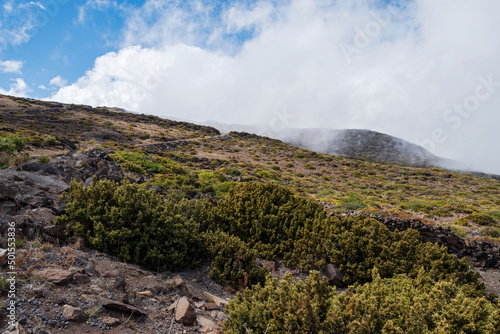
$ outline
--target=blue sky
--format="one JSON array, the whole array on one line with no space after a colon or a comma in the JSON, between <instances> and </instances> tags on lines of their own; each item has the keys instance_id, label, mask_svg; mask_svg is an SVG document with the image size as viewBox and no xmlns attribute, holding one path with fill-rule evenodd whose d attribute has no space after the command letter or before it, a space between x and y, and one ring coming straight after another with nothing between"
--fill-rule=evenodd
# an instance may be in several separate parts
<instances>
[{"instance_id":1,"label":"blue sky","mask_svg":"<svg viewBox=\"0 0 500 334\"><path fill-rule=\"evenodd\" d=\"M500 172L500 132L496 130L500 124L500 40L499 1L439 0L412 0L390 1L364 0L145 0L141 1L125 0L0 0L0 93L95 106L115 106L134 111L199 122L210 120L228 123L258 124L267 131L280 119L280 126L296 127L366 128L391 134L424 146L436 154L465 161L484 170Z\"/></svg>"}]
</instances>

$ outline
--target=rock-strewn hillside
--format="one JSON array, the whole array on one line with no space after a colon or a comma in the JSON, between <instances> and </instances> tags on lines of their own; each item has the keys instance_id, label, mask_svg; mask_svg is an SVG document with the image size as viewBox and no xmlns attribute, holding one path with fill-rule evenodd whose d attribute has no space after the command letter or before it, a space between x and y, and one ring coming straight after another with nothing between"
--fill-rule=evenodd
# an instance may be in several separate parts
<instances>
[{"instance_id":1,"label":"rock-strewn hillside","mask_svg":"<svg viewBox=\"0 0 500 334\"><path fill-rule=\"evenodd\" d=\"M467 316L478 315L475 305L483 307L482 319L476 323L485 333L494 333L496 309L493 296L488 298L468 266L479 271L489 291L499 293L500 181L455 173L436 168L420 168L355 160L315 152L256 135L233 132L223 135L213 128L111 110L44 102L0 96L0 265L6 268L9 223L16 223L17 323L8 333L134 333L216 333L222 331L222 322L230 316L224 328L228 333L265 330L267 326L277 333L329 330L344 331L345 326L354 326L362 313L392 321L373 325L388 328L401 319L434 329L468 322L467 318L455 320L457 304L442 305L428 312L425 323L406 314L397 315L383 305L415 298L434 298L436 294L470 303ZM243 298L233 294L263 280L265 272L282 279L287 273L303 281L311 269L319 269L330 284L339 287L338 297L328 285L315 283L316 274L311 275L307 283L288 290L265 279L269 294L247 289ZM361 306L380 292L377 301L390 296L385 289L403 287L399 298L368 310L348 309L354 305ZM0 314L0 327L8 324L7 296L9 287L5 274L0 274L0 292L4 302ZM345 286L354 282L365 284L359 290L340 295ZM252 322L258 311L267 314L266 323ZM297 305L304 305L307 318L292 310ZM337 319L324 311L340 307ZM158 272L159 268L175 268L170 272ZM279 303L279 298L289 298L290 303ZM322 304L325 310L309 307ZM398 304L402 310L412 305ZM420 241L446 246L441 248ZM166 227L171 235L161 232ZM348 298L360 298L356 303Z\"/></svg>"}]
</instances>

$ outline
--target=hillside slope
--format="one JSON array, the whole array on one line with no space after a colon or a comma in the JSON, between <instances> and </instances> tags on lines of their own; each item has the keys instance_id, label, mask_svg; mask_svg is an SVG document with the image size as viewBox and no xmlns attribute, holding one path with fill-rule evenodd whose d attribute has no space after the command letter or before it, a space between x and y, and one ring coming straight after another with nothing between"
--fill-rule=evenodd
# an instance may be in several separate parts
<instances>
[{"instance_id":1,"label":"hillside slope","mask_svg":"<svg viewBox=\"0 0 500 334\"><path fill-rule=\"evenodd\" d=\"M301 332L345 332L353 326L373 326L375 332L392 329L411 333L413 326L442 332L451 327L455 333L470 325L485 333L493 333L500 325L499 308L490 292L499 293L500 241L500 181L455 173L441 169L365 161L315 152L274 139L241 132L221 133L214 128L125 112L111 108L95 108L0 96L0 267L8 264L7 238L10 224L15 223L17 255L14 270L18 273L17 304L21 316L15 325L28 333L134 333L217 333L266 332L269 327L274 333ZM0 275L0 295L5 298L10 287L4 272ZM1 301L0 326L7 324L7 302ZM339 295L329 284L342 289L357 282L359 286ZM419 303L435 305L421 316ZM309 269L319 270L326 280L320 281L319 274ZM481 268L480 274L470 270L471 266ZM462 302L469 307L459 313ZM486 280L487 291L478 279ZM234 296L237 291L245 291L243 296ZM268 314L265 323L260 312Z\"/></svg>"}]
</instances>

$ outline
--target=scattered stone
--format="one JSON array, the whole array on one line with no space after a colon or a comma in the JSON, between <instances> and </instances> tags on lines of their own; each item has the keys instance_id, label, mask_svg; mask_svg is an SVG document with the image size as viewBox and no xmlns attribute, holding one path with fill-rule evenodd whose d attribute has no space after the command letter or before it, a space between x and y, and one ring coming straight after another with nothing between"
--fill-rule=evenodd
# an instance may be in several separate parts
<instances>
[{"instance_id":1,"label":"scattered stone","mask_svg":"<svg viewBox=\"0 0 500 334\"><path fill-rule=\"evenodd\" d=\"M197 318L197 322L200 326L199 332L204 333L208 333L213 330L215 330L219 328L215 322L208 318L203 316L198 316Z\"/></svg>"},{"instance_id":2,"label":"scattered stone","mask_svg":"<svg viewBox=\"0 0 500 334\"><path fill-rule=\"evenodd\" d=\"M73 278L73 274L70 272L66 270L60 269L51 268L41 271L40 274L41 276L50 282L56 284L61 284L61 285L70 283L71 282Z\"/></svg>"},{"instance_id":3,"label":"scattered stone","mask_svg":"<svg viewBox=\"0 0 500 334\"><path fill-rule=\"evenodd\" d=\"M91 293L98 294L102 292L103 291L99 286L94 284L95 285L90 285L89 290Z\"/></svg>"},{"instance_id":4,"label":"scattered stone","mask_svg":"<svg viewBox=\"0 0 500 334\"><path fill-rule=\"evenodd\" d=\"M74 274L74 282L79 285L84 284L91 282L91 279L85 274L78 273Z\"/></svg>"},{"instance_id":5,"label":"scattered stone","mask_svg":"<svg viewBox=\"0 0 500 334\"><path fill-rule=\"evenodd\" d=\"M14 202L10 201L0 201L0 212L1 212L6 215L13 216L15 216L17 213L17 206Z\"/></svg>"},{"instance_id":6,"label":"scattered stone","mask_svg":"<svg viewBox=\"0 0 500 334\"><path fill-rule=\"evenodd\" d=\"M219 311L213 310L215 311L211 311L210 314L211 318L215 320L224 322L228 317L229 316L225 313L221 311Z\"/></svg>"},{"instance_id":7,"label":"scattered stone","mask_svg":"<svg viewBox=\"0 0 500 334\"><path fill-rule=\"evenodd\" d=\"M106 326L114 327L120 325L121 323L121 322L118 318L110 317L102 317L101 320Z\"/></svg>"},{"instance_id":8,"label":"scattered stone","mask_svg":"<svg viewBox=\"0 0 500 334\"><path fill-rule=\"evenodd\" d=\"M167 310L168 313L172 313L176 308L177 306L178 300L176 301L169 306Z\"/></svg>"},{"instance_id":9,"label":"scattered stone","mask_svg":"<svg viewBox=\"0 0 500 334\"><path fill-rule=\"evenodd\" d=\"M177 306L175 314L175 318L177 322L181 322L183 324L187 326L189 326L195 323L196 321L196 314L195 310L191 305L186 297L181 297L177 303Z\"/></svg>"},{"instance_id":10,"label":"scattered stone","mask_svg":"<svg viewBox=\"0 0 500 334\"><path fill-rule=\"evenodd\" d=\"M116 311L123 313L128 314L139 316L145 316L148 314L144 311L131 305L125 304L117 301L105 300L104 300L102 304L102 306L108 309Z\"/></svg>"},{"instance_id":11,"label":"scattered stone","mask_svg":"<svg viewBox=\"0 0 500 334\"><path fill-rule=\"evenodd\" d=\"M138 292L136 292L137 297L153 297L153 293L151 291L147 290L146 291Z\"/></svg>"},{"instance_id":12,"label":"scattered stone","mask_svg":"<svg viewBox=\"0 0 500 334\"><path fill-rule=\"evenodd\" d=\"M66 320L76 322L81 322L85 320L85 313L81 308L75 307L68 305L64 305L63 308L63 316Z\"/></svg>"},{"instance_id":13,"label":"scattered stone","mask_svg":"<svg viewBox=\"0 0 500 334\"><path fill-rule=\"evenodd\" d=\"M342 280L344 275L343 274L336 266L332 264L328 264L326 267L325 272L324 274L328 281L329 281L330 285L334 285L339 287L343 285Z\"/></svg>"},{"instance_id":14,"label":"scattered stone","mask_svg":"<svg viewBox=\"0 0 500 334\"><path fill-rule=\"evenodd\" d=\"M170 292L174 290L179 292L180 295L185 296L189 296L189 291L184 280L180 275L176 275L171 279L167 280L166 284L167 288L168 291L162 291L165 292Z\"/></svg>"},{"instance_id":15,"label":"scattered stone","mask_svg":"<svg viewBox=\"0 0 500 334\"><path fill-rule=\"evenodd\" d=\"M226 305L229 303L226 299L221 298L209 293L210 292L204 292L204 294L208 299L209 300L216 304L220 309L221 305L221 304Z\"/></svg>"},{"instance_id":16,"label":"scattered stone","mask_svg":"<svg viewBox=\"0 0 500 334\"><path fill-rule=\"evenodd\" d=\"M494 267L498 262L498 260L496 256L494 255L490 255L486 261L485 264L485 266L489 268L490 267Z\"/></svg>"},{"instance_id":17,"label":"scattered stone","mask_svg":"<svg viewBox=\"0 0 500 334\"><path fill-rule=\"evenodd\" d=\"M210 303L204 303L203 306L204 309L209 311L216 310L220 310L220 307L216 304L212 302L208 302Z\"/></svg>"},{"instance_id":18,"label":"scattered stone","mask_svg":"<svg viewBox=\"0 0 500 334\"><path fill-rule=\"evenodd\" d=\"M196 282L192 281L186 281L185 284L186 291L184 291L186 296L193 299L193 300L204 301L205 297L203 293L204 287Z\"/></svg>"}]
</instances>

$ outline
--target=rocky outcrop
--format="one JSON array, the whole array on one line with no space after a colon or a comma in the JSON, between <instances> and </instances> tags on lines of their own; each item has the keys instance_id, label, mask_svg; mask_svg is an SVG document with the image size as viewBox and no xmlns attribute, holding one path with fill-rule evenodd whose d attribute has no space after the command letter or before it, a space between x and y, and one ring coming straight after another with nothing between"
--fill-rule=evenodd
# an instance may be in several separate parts
<instances>
[{"instance_id":1,"label":"rocky outcrop","mask_svg":"<svg viewBox=\"0 0 500 334\"><path fill-rule=\"evenodd\" d=\"M64 227L52 225L56 215L64 212L65 204L59 196L69 188L69 184L74 180L82 180L89 183L94 179L107 179L119 182L125 178L120 166L111 159L108 153L94 150L83 153L70 152L52 158L49 164L44 164L33 162L25 163L18 169L12 168L0 171L0 235L3 236L8 223L15 222L18 237L23 239L32 240L41 235L49 241L55 241L65 237Z\"/></svg>"}]
</instances>

